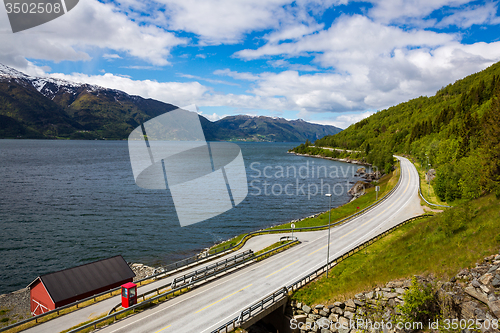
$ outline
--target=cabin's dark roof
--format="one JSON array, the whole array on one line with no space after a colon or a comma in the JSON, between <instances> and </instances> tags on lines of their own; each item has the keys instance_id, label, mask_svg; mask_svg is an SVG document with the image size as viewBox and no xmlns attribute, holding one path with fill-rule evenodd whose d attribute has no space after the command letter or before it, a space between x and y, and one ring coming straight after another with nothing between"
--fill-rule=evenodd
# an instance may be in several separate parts
<instances>
[{"instance_id":1,"label":"cabin's dark roof","mask_svg":"<svg viewBox=\"0 0 500 333\"><path fill-rule=\"evenodd\" d=\"M135 275L121 255L113 257L51 273L43 275L39 277L55 303L96 290L133 278Z\"/></svg>"}]
</instances>

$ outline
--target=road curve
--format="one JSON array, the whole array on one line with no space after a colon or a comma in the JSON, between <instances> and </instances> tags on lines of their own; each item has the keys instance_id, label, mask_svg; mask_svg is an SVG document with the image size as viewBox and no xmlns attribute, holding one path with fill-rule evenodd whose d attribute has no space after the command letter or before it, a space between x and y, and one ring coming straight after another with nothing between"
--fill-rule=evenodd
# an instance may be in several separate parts
<instances>
[{"instance_id":1,"label":"road curve","mask_svg":"<svg viewBox=\"0 0 500 333\"><path fill-rule=\"evenodd\" d=\"M222 324L237 316L241 311L258 300L279 288L289 284L326 263L327 239L327 231L312 232L295 233L303 243L282 253L233 273L139 314L134 315L101 330L99 332L114 333L142 332L153 333L185 332L200 333L210 332ZM338 256L355 247L362 242L388 229L406 219L422 213L418 191L419 182L417 170L406 158L398 157L401 162L401 182L398 188L383 202L366 213L343 225L331 229L330 258Z\"/></svg>"}]
</instances>

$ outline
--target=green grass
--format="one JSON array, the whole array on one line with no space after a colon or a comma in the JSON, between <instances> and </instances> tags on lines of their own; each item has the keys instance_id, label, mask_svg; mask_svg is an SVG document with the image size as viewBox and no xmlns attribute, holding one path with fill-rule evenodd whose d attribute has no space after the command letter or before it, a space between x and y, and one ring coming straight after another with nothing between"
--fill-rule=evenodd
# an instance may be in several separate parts
<instances>
[{"instance_id":1,"label":"green grass","mask_svg":"<svg viewBox=\"0 0 500 333\"><path fill-rule=\"evenodd\" d=\"M353 201L338 207L331 210L331 222L332 224L345 218L363 209L376 202L376 197L375 188L373 187L366 190L366 194ZM380 191L378 195L379 200L397 184L400 171L398 166L395 171L381 178L376 185L380 186ZM319 226L328 226L328 211L316 217L308 218L302 220L294 223L296 228ZM239 243L246 234L241 234L232 239L216 245L210 249L210 253L233 246ZM291 227L291 222L264 229L275 231L279 233L281 229L286 229Z\"/></svg>"},{"instance_id":2,"label":"green grass","mask_svg":"<svg viewBox=\"0 0 500 333\"><path fill-rule=\"evenodd\" d=\"M447 279L454 275L462 268L473 267L487 255L498 252L500 244L500 201L491 194L468 203L463 203L440 214L429 218L417 220L404 226L340 263L331 270L329 279L323 276L295 293L293 298L311 305L319 303L323 304L350 298L360 292L370 290L389 281L402 278L408 278L414 275L432 275L441 279Z\"/></svg>"}]
</instances>

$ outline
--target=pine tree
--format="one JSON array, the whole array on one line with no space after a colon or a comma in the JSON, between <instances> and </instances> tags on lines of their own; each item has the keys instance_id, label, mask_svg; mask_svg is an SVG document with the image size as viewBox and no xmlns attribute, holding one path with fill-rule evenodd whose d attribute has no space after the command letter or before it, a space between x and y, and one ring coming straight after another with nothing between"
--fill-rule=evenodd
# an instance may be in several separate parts
<instances>
[{"instance_id":1,"label":"pine tree","mask_svg":"<svg viewBox=\"0 0 500 333\"><path fill-rule=\"evenodd\" d=\"M483 173L484 177L483 182L486 188L496 193L497 197L500 196L500 93L497 93L490 109L483 117L483 124L482 128L483 132L483 146L481 150L482 156L482 166L484 171Z\"/></svg>"}]
</instances>

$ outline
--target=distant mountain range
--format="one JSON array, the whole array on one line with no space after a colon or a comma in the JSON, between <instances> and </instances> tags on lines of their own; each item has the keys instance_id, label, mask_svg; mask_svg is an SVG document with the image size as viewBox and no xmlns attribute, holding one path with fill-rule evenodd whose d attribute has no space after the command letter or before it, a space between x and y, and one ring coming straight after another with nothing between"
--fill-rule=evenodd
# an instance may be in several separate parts
<instances>
[{"instance_id":1,"label":"distant mountain range","mask_svg":"<svg viewBox=\"0 0 500 333\"><path fill-rule=\"evenodd\" d=\"M126 139L131 131L142 123L161 114L174 110L177 106L151 99L145 99L139 96L129 95L125 92L93 85L76 83L64 80L29 76L5 65L0 64L0 138L65 139ZM333 126L308 123L302 120L291 120L262 116L256 117L243 115L231 116L213 122L199 115L206 139L210 141L230 140L245 141L301 142L307 140L313 141L322 137L339 133L341 129Z\"/></svg>"}]
</instances>

